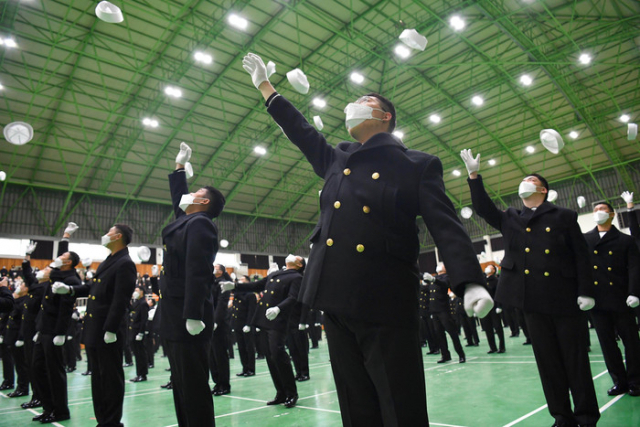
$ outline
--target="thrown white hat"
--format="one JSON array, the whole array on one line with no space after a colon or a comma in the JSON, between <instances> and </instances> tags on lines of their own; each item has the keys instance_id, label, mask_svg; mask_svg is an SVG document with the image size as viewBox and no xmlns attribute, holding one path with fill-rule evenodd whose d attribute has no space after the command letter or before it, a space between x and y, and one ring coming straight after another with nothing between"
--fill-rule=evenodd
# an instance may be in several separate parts
<instances>
[{"instance_id":1,"label":"thrown white hat","mask_svg":"<svg viewBox=\"0 0 640 427\"><path fill-rule=\"evenodd\" d=\"M274 62L270 61L267 64L266 69L267 67L267 76L268 78L276 72L276 65Z\"/></svg>"},{"instance_id":2,"label":"thrown white hat","mask_svg":"<svg viewBox=\"0 0 640 427\"><path fill-rule=\"evenodd\" d=\"M565 146L564 142L562 138L558 132L552 129L545 129L540 132L540 139L542 144L546 149L554 154L558 154L560 150Z\"/></svg>"},{"instance_id":3,"label":"thrown white hat","mask_svg":"<svg viewBox=\"0 0 640 427\"><path fill-rule=\"evenodd\" d=\"M415 29L406 29L400 34L399 38L404 44L413 49L424 51L428 42L427 38L418 33Z\"/></svg>"},{"instance_id":4,"label":"thrown white hat","mask_svg":"<svg viewBox=\"0 0 640 427\"><path fill-rule=\"evenodd\" d=\"M295 90L303 94L307 94L309 90L309 85L308 80L306 76L303 71L297 68L290 71L286 74L288 80Z\"/></svg>"},{"instance_id":5,"label":"thrown white hat","mask_svg":"<svg viewBox=\"0 0 640 427\"><path fill-rule=\"evenodd\" d=\"M138 250L138 256L143 262L147 262L150 259L151 253L150 249L146 246L141 246Z\"/></svg>"},{"instance_id":6,"label":"thrown white hat","mask_svg":"<svg viewBox=\"0 0 640 427\"><path fill-rule=\"evenodd\" d=\"M638 127L637 124L633 123L628 123L627 135L627 139L630 141L635 140L637 136Z\"/></svg>"},{"instance_id":7,"label":"thrown white hat","mask_svg":"<svg viewBox=\"0 0 640 427\"><path fill-rule=\"evenodd\" d=\"M549 190L548 193L547 200L550 202L554 202L558 197L558 193L554 190Z\"/></svg>"},{"instance_id":8,"label":"thrown white hat","mask_svg":"<svg viewBox=\"0 0 640 427\"><path fill-rule=\"evenodd\" d=\"M124 20L123 15L121 9L117 6L107 1L101 1L96 7L95 12L97 17L103 21L109 23L119 23Z\"/></svg>"},{"instance_id":9,"label":"thrown white hat","mask_svg":"<svg viewBox=\"0 0 640 427\"><path fill-rule=\"evenodd\" d=\"M577 202L579 207L582 208L586 206L586 200L584 196L578 196L577 198Z\"/></svg>"},{"instance_id":10,"label":"thrown white hat","mask_svg":"<svg viewBox=\"0 0 640 427\"><path fill-rule=\"evenodd\" d=\"M324 126L321 118L319 117L321 116L315 116L313 117L314 123L315 125L318 130L322 130Z\"/></svg>"},{"instance_id":11,"label":"thrown white hat","mask_svg":"<svg viewBox=\"0 0 640 427\"><path fill-rule=\"evenodd\" d=\"M25 122L20 121L16 121L8 124L4 128L3 133L6 140L10 143L14 145L23 145L29 142L33 137L34 132L32 126Z\"/></svg>"},{"instance_id":12,"label":"thrown white hat","mask_svg":"<svg viewBox=\"0 0 640 427\"><path fill-rule=\"evenodd\" d=\"M473 212L471 208L467 207L463 207L460 212L461 216L466 219L470 219L473 214Z\"/></svg>"},{"instance_id":13,"label":"thrown white hat","mask_svg":"<svg viewBox=\"0 0 640 427\"><path fill-rule=\"evenodd\" d=\"M0 181L4 181L6 178L6 173L4 171L0 171Z\"/></svg>"},{"instance_id":14,"label":"thrown white hat","mask_svg":"<svg viewBox=\"0 0 640 427\"><path fill-rule=\"evenodd\" d=\"M90 257L86 257L81 260L82 265L86 268L88 268L91 266L92 262L92 258Z\"/></svg>"},{"instance_id":15,"label":"thrown white hat","mask_svg":"<svg viewBox=\"0 0 640 427\"><path fill-rule=\"evenodd\" d=\"M194 173L192 165L189 161L185 165L185 171L187 179L189 179L193 177Z\"/></svg>"}]
</instances>

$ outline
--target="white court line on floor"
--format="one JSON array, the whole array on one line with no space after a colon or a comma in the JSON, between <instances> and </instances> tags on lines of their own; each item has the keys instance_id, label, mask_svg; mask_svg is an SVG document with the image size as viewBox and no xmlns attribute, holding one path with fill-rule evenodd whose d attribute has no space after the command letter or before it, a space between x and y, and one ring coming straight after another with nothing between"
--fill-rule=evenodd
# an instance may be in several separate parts
<instances>
[{"instance_id":1,"label":"white court line on floor","mask_svg":"<svg viewBox=\"0 0 640 427\"><path fill-rule=\"evenodd\" d=\"M546 404L542 406L519 418L502 427L510 427L514 425L539 412L547 407ZM600 410L601 414L605 410L609 408L613 403L617 402L622 395L604 405ZM608 369L604 371L591 378L594 380L608 373Z\"/></svg>"},{"instance_id":2,"label":"white court line on floor","mask_svg":"<svg viewBox=\"0 0 640 427\"><path fill-rule=\"evenodd\" d=\"M604 405L600 408L600 413L602 413L605 411L615 403L622 398L625 394L623 394L617 396Z\"/></svg>"},{"instance_id":3,"label":"white court line on floor","mask_svg":"<svg viewBox=\"0 0 640 427\"><path fill-rule=\"evenodd\" d=\"M39 413L33 409L30 408L26 410L36 415L40 415L40 413ZM55 422L51 423L51 424L57 427L64 427L64 426L58 423Z\"/></svg>"}]
</instances>

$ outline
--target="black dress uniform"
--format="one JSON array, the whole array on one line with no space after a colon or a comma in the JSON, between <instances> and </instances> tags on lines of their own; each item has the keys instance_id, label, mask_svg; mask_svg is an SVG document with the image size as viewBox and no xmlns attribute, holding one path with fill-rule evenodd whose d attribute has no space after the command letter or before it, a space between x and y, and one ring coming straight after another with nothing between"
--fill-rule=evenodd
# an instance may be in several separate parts
<instances>
[{"instance_id":1,"label":"black dress uniform","mask_svg":"<svg viewBox=\"0 0 640 427\"><path fill-rule=\"evenodd\" d=\"M419 291L420 323L420 337L423 348L428 344L429 348L429 352L426 354L434 354L439 353L439 345L429 307L429 283L424 281L423 281Z\"/></svg>"},{"instance_id":2,"label":"black dress uniform","mask_svg":"<svg viewBox=\"0 0 640 427\"><path fill-rule=\"evenodd\" d=\"M143 296L132 304L129 315L129 332L131 345L135 357L136 369L136 373L137 377L144 377L148 374L149 362L149 356L148 356L144 341L144 336L148 330L147 326L148 320L149 307L146 298ZM136 338L138 334L143 334L143 340L139 340Z\"/></svg>"},{"instance_id":3,"label":"black dress uniform","mask_svg":"<svg viewBox=\"0 0 640 427\"><path fill-rule=\"evenodd\" d=\"M252 376L255 372L255 345L253 329L250 325L254 316L257 304L256 294L252 292L234 292L234 299L233 314L232 316L240 358L242 366L242 372L237 375ZM246 333L242 330L246 325L252 329Z\"/></svg>"},{"instance_id":4,"label":"black dress uniform","mask_svg":"<svg viewBox=\"0 0 640 427\"><path fill-rule=\"evenodd\" d=\"M0 337L2 337L2 342L0 346L2 357L3 381L0 385L0 390L4 390L13 389L15 378L13 358L10 353L8 342L6 339L7 324L9 319L10 314L14 304L14 300L12 296L11 301L11 308L3 312L0 312ZM2 287L1 289L7 289L9 288Z\"/></svg>"},{"instance_id":5,"label":"black dress uniform","mask_svg":"<svg viewBox=\"0 0 640 427\"><path fill-rule=\"evenodd\" d=\"M88 295L87 305L83 328L83 339L88 357L91 362L91 374L92 396L95 416L100 426L116 426L120 425L124 395L124 373L122 367L123 346L126 338L122 331L121 324L126 324L123 319L136 283L136 267L129 255L128 247L108 256L99 266L93 278L89 280L87 285L74 289L78 296ZM105 331L116 334L117 340L109 344L104 342Z\"/></svg>"},{"instance_id":6,"label":"black dress uniform","mask_svg":"<svg viewBox=\"0 0 640 427\"><path fill-rule=\"evenodd\" d=\"M490 353L494 353L498 352L503 353L506 351L505 344L504 329L498 314L496 312L496 307L494 307L485 318L481 319L481 323L485 332L490 349ZM495 274L487 277L487 287L492 298L495 298L495 293L497 288L498 280ZM498 335L499 341L499 348L496 347L495 339L495 335Z\"/></svg>"},{"instance_id":7,"label":"black dress uniform","mask_svg":"<svg viewBox=\"0 0 640 427\"><path fill-rule=\"evenodd\" d=\"M176 219L162 230L164 249L163 277L160 281L161 311L161 327L160 332L170 363L174 400L179 426L215 426L213 401L208 383L209 372L208 359L214 322L213 317L214 312L212 295L213 273L213 264L218 248L218 236L217 227L204 211L187 215L179 206L181 195L189 193L184 169L169 174L169 180L173 207ZM202 320L206 327L200 334L193 336L188 333L185 325L186 319Z\"/></svg>"},{"instance_id":8,"label":"black dress uniform","mask_svg":"<svg viewBox=\"0 0 640 427\"><path fill-rule=\"evenodd\" d=\"M12 354L6 354L7 358L13 358L15 370L17 375L17 384L15 392L28 394L29 390L29 381L28 368L24 351L24 338L22 334L21 326L23 318L24 304L28 296L26 295L15 299L14 308L9 315L4 341L5 346ZM21 346L16 346L17 340L23 343ZM13 397L10 392L9 397Z\"/></svg>"},{"instance_id":9,"label":"black dress uniform","mask_svg":"<svg viewBox=\"0 0 640 427\"><path fill-rule=\"evenodd\" d=\"M275 92L267 101L268 111L287 136L304 154L318 176L325 180L320 199L321 217L311 237L312 247L301 290L301 300L312 308L323 310L332 366L344 424L375 426L384 424L428 425L423 367L418 328L419 246L416 218L421 215L445 262L460 265L451 275L451 286L458 295L464 295L465 286L470 283L484 284L484 278L471 242L446 194L442 177L442 164L436 156L409 149L396 137L385 132L374 135L365 143L340 142L335 148L283 97Z\"/></svg>"},{"instance_id":10,"label":"black dress uniform","mask_svg":"<svg viewBox=\"0 0 640 427\"><path fill-rule=\"evenodd\" d=\"M9 312L13 308L14 300L11 292L8 287L0 287L0 313L4 313Z\"/></svg>"},{"instance_id":11,"label":"black dress uniform","mask_svg":"<svg viewBox=\"0 0 640 427\"><path fill-rule=\"evenodd\" d=\"M68 407L67 388L67 380L64 366L63 347L53 345L54 336L66 336L75 301L75 296L54 294L51 285L55 282L62 282L69 286L81 286L81 281L74 268L70 270L53 270L50 274L50 281L46 288L36 324L36 328L39 335L34 347L34 374L33 383L42 402L44 414L51 415L58 419L64 419L70 416Z\"/></svg>"},{"instance_id":12,"label":"black dress uniform","mask_svg":"<svg viewBox=\"0 0 640 427\"><path fill-rule=\"evenodd\" d=\"M506 245L495 301L523 310L530 336L549 411L559 425L595 425L600 416L593 383L587 350L586 334L580 332L586 328L586 318L577 305L577 296L593 296L594 292L587 244L578 225L576 212L544 202L533 212L527 208L522 211L512 208L502 211L495 206L483 187L482 178L479 174L477 179L468 179L474 210L492 226L501 231ZM570 409L569 389L576 409Z\"/></svg>"},{"instance_id":13,"label":"black dress uniform","mask_svg":"<svg viewBox=\"0 0 640 427\"><path fill-rule=\"evenodd\" d=\"M214 278L214 286L213 290L214 298L214 323L217 325L212 334L212 343L209 356L209 364L213 380L215 384L213 391L213 395L221 395L230 393L230 362L229 347L230 319L228 316L229 310L228 305L230 300L231 292L220 292L220 287L217 285L222 281L230 281L232 277L224 270L222 274L219 278Z\"/></svg>"},{"instance_id":14,"label":"black dress uniform","mask_svg":"<svg viewBox=\"0 0 640 427\"><path fill-rule=\"evenodd\" d=\"M466 362L466 357L459 338L459 328L456 327L450 305L450 299L448 294L449 284L449 278L448 274L441 274L435 277L434 281L428 285L429 293L429 308L435 328L439 347L441 352L442 358L439 363L445 362L451 360L451 357L445 332L448 333L461 363Z\"/></svg>"},{"instance_id":15,"label":"black dress uniform","mask_svg":"<svg viewBox=\"0 0 640 427\"><path fill-rule=\"evenodd\" d=\"M289 351L296 373L296 380L301 381L305 381L310 378L309 371L309 341L306 330L309 320L308 321L309 308L304 304L297 302L294 307L288 321L288 331L286 340ZM304 325L305 329L300 330L300 325Z\"/></svg>"},{"instance_id":16,"label":"black dress uniform","mask_svg":"<svg viewBox=\"0 0 640 427\"><path fill-rule=\"evenodd\" d=\"M283 402L288 398L297 398L297 389L290 358L285 349L285 343L288 321L297 299L302 280L302 276L297 269L288 269L283 271L276 271L259 281L248 283L238 283L235 288L242 292L257 292L264 291L264 295L257 306L252 323L256 327L266 332L268 341L266 354L267 364L275 387L277 392L274 400ZM267 320L266 315L267 309L278 306L281 311L274 320Z\"/></svg>"},{"instance_id":17,"label":"black dress uniform","mask_svg":"<svg viewBox=\"0 0 640 427\"><path fill-rule=\"evenodd\" d=\"M640 395L640 341L634 316L633 310L625 304L629 294L640 298L640 254L634 238L622 233L613 225L601 238L597 227L585 234L591 255L594 279L596 304L591 313L608 371L614 383L621 391L628 389L636 395ZM616 341L616 332L621 338L625 348L626 369Z\"/></svg>"}]
</instances>

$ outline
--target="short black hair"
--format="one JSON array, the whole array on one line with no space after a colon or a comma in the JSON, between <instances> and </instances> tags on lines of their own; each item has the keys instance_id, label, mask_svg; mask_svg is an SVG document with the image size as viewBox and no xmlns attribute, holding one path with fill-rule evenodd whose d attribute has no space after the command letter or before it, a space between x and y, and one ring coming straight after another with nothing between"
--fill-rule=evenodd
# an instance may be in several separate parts
<instances>
[{"instance_id":1,"label":"short black hair","mask_svg":"<svg viewBox=\"0 0 640 427\"><path fill-rule=\"evenodd\" d=\"M371 92L364 95L364 96L368 96L376 98L380 102L381 108L383 111L391 113L392 117L389 123L388 132L390 133L394 131L396 126L397 119L396 118L396 111L394 106L392 102L387 98L375 92Z\"/></svg>"},{"instance_id":2,"label":"short black hair","mask_svg":"<svg viewBox=\"0 0 640 427\"><path fill-rule=\"evenodd\" d=\"M226 203L226 200L224 196L220 191L215 188L210 186L201 187L206 190L207 194L206 198L210 201L206 212L210 218L217 218L221 213Z\"/></svg>"},{"instance_id":3,"label":"short black hair","mask_svg":"<svg viewBox=\"0 0 640 427\"><path fill-rule=\"evenodd\" d=\"M143 286L141 286L137 285L135 289L140 291L142 296L144 296L146 292Z\"/></svg>"},{"instance_id":4,"label":"short black hair","mask_svg":"<svg viewBox=\"0 0 640 427\"><path fill-rule=\"evenodd\" d=\"M599 205L606 205L608 208L610 213L615 213L615 211L611 204L605 201L599 201L601 202L597 202L594 204L594 208Z\"/></svg>"},{"instance_id":5,"label":"short black hair","mask_svg":"<svg viewBox=\"0 0 640 427\"><path fill-rule=\"evenodd\" d=\"M133 232L132 228L125 224L115 224L114 226L123 237L122 237L125 244L125 246L131 243L133 234Z\"/></svg>"},{"instance_id":6,"label":"short black hair","mask_svg":"<svg viewBox=\"0 0 640 427\"><path fill-rule=\"evenodd\" d=\"M69 251L70 256L69 257L71 261L71 267L74 268L79 264L80 260L79 255L76 253L72 251Z\"/></svg>"},{"instance_id":7,"label":"short black hair","mask_svg":"<svg viewBox=\"0 0 640 427\"><path fill-rule=\"evenodd\" d=\"M219 263L217 263L213 266L218 265L220 266L220 270L221 270L223 274L226 273L226 268L223 264Z\"/></svg>"},{"instance_id":8,"label":"short black hair","mask_svg":"<svg viewBox=\"0 0 640 427\"><path fill-rule=\"evenodd\" d=\"M543 187L547 189L547 193L545 195L544 201L547 201L549 189L549 185L547 181L544 177L537 173L531 173L526 176L531 176L535 177L539 179L543 185Z\"/></svg>"}]
</instances>

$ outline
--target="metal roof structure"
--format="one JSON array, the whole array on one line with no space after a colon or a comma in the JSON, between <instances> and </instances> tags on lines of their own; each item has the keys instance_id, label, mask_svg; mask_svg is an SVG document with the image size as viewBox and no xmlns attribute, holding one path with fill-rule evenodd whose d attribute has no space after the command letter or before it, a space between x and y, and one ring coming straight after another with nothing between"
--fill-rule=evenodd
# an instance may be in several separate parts
<instances>
[{"instance_id":1,"label":"metal roof structure","mask_svg":"<svg viewBox=\"0 0 640 427\"><path fill-rule=\"evenodd\" d=\"M19 147L0 140L0 169L7 173L2 194L9 185L64 193L61 215L51 225L51 235L60 228L77 196L112 200L124 210L133 203L168 204L167 174L173 167L180 140L191 144L195 174L190 186L215 185L227 196L226 214L309 226L318 220L318 191L323 185L304 158L267 115L262 98L241 66L243 56L251 51L278 66L270 81L310 119L317 114L323 119L326 139L335 144L349 138L345 128L343 107L365 92L380 92L394 102L406 146L440 156L448 194L458 209L470 204L465 169L458 152L466 147L482 154L482 173L491 196L507 204L525 173L540 172L552 183L583 180L602 198L616 197L619 191L635 189L640 148L638 141L627 141L627 124L619 119L624 113L635 123L640 112L640 2L633 0L475 0L459 1L437 0L288 0L170 0L112 1L125 15L122 23L107 23L95 17L96 0L8 0L0 3L0 37L13 39L18 46L0 45L0 125L22 120L34 126L34 140ZM412 50L408 59L394 53L402 30L414 28L429 39L425 51ZM562 134L567 146L556 156L541 146L538 133L547 127ZM295 91L286 79L285 73L298 67L307 74L311 88L306 96ZM605 190L598 185L598 174L614 175L617 185ZM229 24L232 14L248 20L244 30ZM210 65L195 60L196 51L212 55ZM457 14L466 26L457 32L449 22ZM349 77L354 70L364 76L364 83L354 83ZM167 96L166 87L180 88L181 97ZM324 109L313 106L314 97L327 101ZM578 59L585 52L593 59L587 66ZM145 117L159 122L156 128L143 125ZM481 107L470 102L475 95L484 98ZM266 156L254 153L256 145L267 149ZM533 80L527 87L520 80L524 73ZM442 119L437 124L429 118L436 113ZM566 199L557 203L575 205Z\"/></svg>"}]
</instances>

